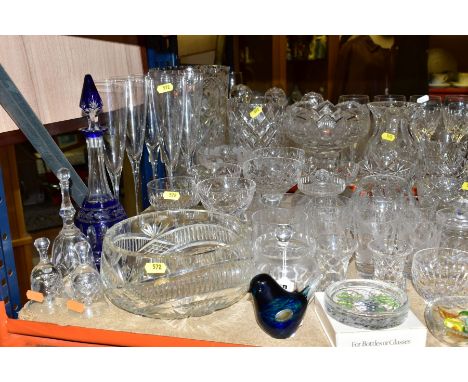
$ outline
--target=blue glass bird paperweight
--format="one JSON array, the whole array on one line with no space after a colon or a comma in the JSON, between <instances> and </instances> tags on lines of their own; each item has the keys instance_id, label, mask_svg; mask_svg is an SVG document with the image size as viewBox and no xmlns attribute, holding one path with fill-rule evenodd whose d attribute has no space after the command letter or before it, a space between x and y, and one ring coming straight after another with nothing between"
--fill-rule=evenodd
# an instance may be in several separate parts
<instances>
[{"instance_id":1,"label":"blue glass bird paperweight","mask_svg":"<svg viewBox=\"0 0 468 382\"><path fill-rule=\"evenodd\" d=\"M307 292L308 294L308 287L300 292L289 292L284 289L268 274L259 274L251 280L249 292L252 294L257 322L262 329L273 338L282 339L289 338L296 332L302 321L308 305Z\"/></svg>"},{"instance_id":2,"label":"blue glass bird paperweight","mask_svg":"<svg viewBox=\"0 0 468 382\"><path fill-rule=\"evenodd\" d=\"M83 89L80 102L80 106L84 113L88 118L88 127L79 130L85 135L87 145L88 157L88 193L76 217L75 222L76 226L85 234L92 248L94 260L96 266L99 271L100 268L101 255L103 238L108 228L121 221L127 218L126 213L119 201L115 199L110 190L106 176L106 172L104 160L104 145L103 138L104 130L100 128L97 117L103 105L91 75L87 74L84 79Z\"/></svg>"}]
</instances>

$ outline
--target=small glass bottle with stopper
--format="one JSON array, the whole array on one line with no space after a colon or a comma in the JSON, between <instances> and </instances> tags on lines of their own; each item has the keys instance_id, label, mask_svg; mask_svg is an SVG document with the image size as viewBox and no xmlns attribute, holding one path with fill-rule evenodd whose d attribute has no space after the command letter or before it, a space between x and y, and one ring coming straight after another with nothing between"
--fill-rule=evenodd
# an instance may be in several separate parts
<instances>
[{"instance_id":1,"label":"small glass bottle with stopper","mask_svg":"<svg viewBox=\"0 0 468 382\"><path fill-rule=\"evenodd\" d=\"M74 222L75 210L70 198L70 190L69 186L70 172L67 168L62 168L58 170L56 175L60 182L62 198L61 208L59 213L63 221L63 228L55 239L52 246L52 263L60 270L63 279L65 295L71 297L69 277L72 272L80 262L78 255L75 251L74 246L77 242L86 241L86 236L75 226Z\"/></svg>"},{"instance_id":2,"label":"small glass bottle with stopper","mask_svg":"<svg viewBox=\"0 0 468 382\"><path fill-rule=\"evenodd\" d=\"M44 237L42 237L35 240L34 245L40 256L40 261L32 270L30 279L31 285L31 290L42 294L44 298L43 304L46 308L51 309L57 304L56 298L60 296L63 290L63 285L62 276L58 268L49 260L48 253L48 249L50 244L50 240Z\"/></svg>"},{"instance_id":3,"label":"small glass bottle with stopper","mask_svg":"<svg viewBox=\"0 0 468 382\"><path fill-rule=\"evenodd\" d=\"M75 244L74 248L80 259L80 263L70 275L72 294L74 300L85 305L85 309L89 311L92 304L96 303L103 300L103 286L100 275L95 266L92 257L92 253L90 245L87 241L82 241Z\"/></svg>"},{"instance_id":4,"label":"small glass bottle with stopper","mask_svg":"<svg viewBox=\"0 0 468 382\"><path fill-rule=\"evenodd\" d=\"M103 138L104 130L99 127L98 120L98 115L102 108L102 102L91 75L87 74L84 81L80 103L81 108L88 118L88 127L80 130L85 136L87 145L88 157L88 168L89 172L88 181L88 193L84 200L75 220L77 226L87 237L93 253L93 259L97 269L100 269L100 264L103 238L108 228L121 221L127 218L125 211L120 203L111 193L106 176L106 172L104 160L104 145Z\"/></svg>"}]
</instances>

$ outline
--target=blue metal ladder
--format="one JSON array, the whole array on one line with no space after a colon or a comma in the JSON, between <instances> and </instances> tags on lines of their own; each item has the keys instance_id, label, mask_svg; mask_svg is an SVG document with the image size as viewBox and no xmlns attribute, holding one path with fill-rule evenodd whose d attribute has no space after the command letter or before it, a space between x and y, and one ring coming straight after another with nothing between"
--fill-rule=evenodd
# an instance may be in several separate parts
<instances>
[{"instance_id":1,"label":"blue metal ladder","mask_svg":"<svg viewBox=\"0 0 468 382\"><path fill-rule=\"evenodd\" d=\"M12 318L17 318L18 312L20 309L20 303L18 282L16 270L8 218L7 208L5 194L3 184L3 175L0 167L0 300L4 300L7 315Z\"/></svg>"}]
</instances>

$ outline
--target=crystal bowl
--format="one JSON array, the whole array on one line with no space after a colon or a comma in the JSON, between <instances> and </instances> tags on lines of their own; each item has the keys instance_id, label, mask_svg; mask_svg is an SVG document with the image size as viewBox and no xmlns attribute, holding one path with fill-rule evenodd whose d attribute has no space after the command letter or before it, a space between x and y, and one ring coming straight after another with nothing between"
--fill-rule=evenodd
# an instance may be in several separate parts
<instances>
[{"instance_id":1,"label":"crystal bowl","mask_svg":"<svg viewBox=\"0 0 468 382\"><path fill-rule=\"evenodd\" d=\"M417 292L428 302L440 297L454 295L463 295L468 296L468 252L453 248L427 248L419 251L414 254L412 266L412 278L413 284Z\"/></svg>"},{"instance_id":2,"label":"crystal bowl","mask_svg":"<svg viewBox=\"0 0 468 382\"><path fill-rule=\"evenodd\" d=\"M206 209L239 216L247 210L251 203L255 192L256 185L254 181L249 179L230 177L213 177L201 181L197 184L197 188L202 204Z\"/></svg>"},{"instance_id":3,"label":"crystal bowl","mask_svg":"<svg viewBox=\"0 0 468 382\"><path fill-rule=\"evenodd\" d=\"M219 164L224 163L238 163L242 164L245 160L249 159L251 154L251 150L245 147L234 145L221 145L213 147L210 146L206 147L202 147L196 151L196 157L197 163L202 165L206 167L212 167Z\"/></svg>"},{"instance_id":4,"label":"crystal bowl","mask_svg":"<svg viewBox=\"0 0 468 382\"><path fill-rule=\"evenodd\" d=\"M217 310L230 306L244 296L248 289L250 281L254 274L253 260L250 244L250 235L248 227L235 217L229 215L200 210L169 210L143 214L120 222L107 231L103 245L101 272L107 298L116 306L132 313L154 318L171 319L205 315Z\"/></svg>"},{"instance_id":5,"label":"crystal bowl","mask_svg":"<svg viewBox=\"0 0 468 382\"><path fill-rule=\"evenodd\" d=\"M184 176L176 176L171 178L160 178L150 181L147 185L149 201L152 206L157 210L176 209L190 208L195 206L200 202L196 189L196 183L194 177Z\"/></svg>"},{"instance_id":6,"label":"crystal bowl","mask_svg":"<svg viewBox=\"0 0 468 382\"><path fill-rule=\"evenodd\" d=\"M407 316L409 308L408 298L405 292L389 283L373 280L357 279L332 283L325 291L325 306L328 313L335 319L343 324L355 327L367 329L383 329L397 326L404 322Z\"/></svg>"},{"instance_id":7,"label":"crystal bowl","mask_svg":"<svg viewBox=\"0 0 468 382\"><path fill-rule=\"evenodd\" d=\"M459 319L459 313L468 311L468 296L448 296L446 297L440 297L429 303L426 308L424 315L427 326L431 333L440 341L452 346L468 346L468 331L466 331L466 315L465 320L464 331L452 329L447 325L448 323L446 319Z\"/></svg>"},{"instance_id":8,"label":"crystal bowl","mask_svg":"<svg viewBox=\"0 0 468 382\"><path fill-rule=\"evenodd\" d=\"M189 172L195 179L196 183L209 178L218 177L240 177L242 169L240 165L232 163L221 163L217 164L213 164L212 166L196 165L190 168Z\"/></svg>"}]
</instances>

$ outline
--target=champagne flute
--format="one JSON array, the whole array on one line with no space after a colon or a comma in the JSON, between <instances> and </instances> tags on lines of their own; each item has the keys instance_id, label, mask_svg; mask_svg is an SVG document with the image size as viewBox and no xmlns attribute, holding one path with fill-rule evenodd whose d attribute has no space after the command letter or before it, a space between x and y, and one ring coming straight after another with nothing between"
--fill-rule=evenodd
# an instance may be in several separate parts
<instances>
[{"instance_id":1,"label":"champagne flute","mask_svg":"<svg viewBox=\"0 0 468 382\"><path fill-rule=\"evenodd\" d=\"M182 134L183 106L183 79L184 73L182 70L170 69L151 69L150 74L153 80L151 90L154 94L156 119L160 149L167 172L167 177L172 178L179 159L180 149Z\"/></svg>"},{"instance_id":2,"label":"champagne flute","mask_svg":"<svg viewBox=\"0 0 468 382\"><path fill-rule=\"evenodd\" d=\"M152 167L153 179L156 179L157 175L157 165L158 155L160 151L159 141L159 137L160 133L157 121L156 114L156 102L154 90L154 82L153 78L149 74L145 78L146 83L146 87L148 107L148 111L147 118L148 118L146 131L145 142L148 153L149 160Z\"/></svg>"},{"instance_id":3,"label":"champagne flute","mask_svg":"<svg viewBox=\"0 0 468 382\"><path fill-rule=\"evenodd\" d=\"M103 102L103 107L101 112L98 116L99 125L105 130L104 135L105 161L106 168L109 174L112 184L115 198L119 200L119 187L125 149L125 141L127 112L124 101L124 88L115 81L107 79L95 83Z\"/></svg>"}]
</instances>

